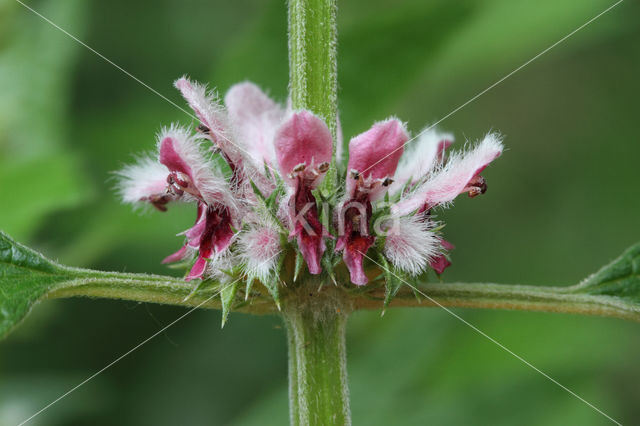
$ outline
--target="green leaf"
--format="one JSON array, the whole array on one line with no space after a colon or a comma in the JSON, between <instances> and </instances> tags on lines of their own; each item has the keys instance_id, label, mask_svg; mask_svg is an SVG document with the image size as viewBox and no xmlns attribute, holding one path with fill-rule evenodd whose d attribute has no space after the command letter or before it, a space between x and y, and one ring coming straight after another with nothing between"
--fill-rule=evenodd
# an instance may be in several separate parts
<instances>
[{"instance_id":1,"label":"green leaf","mask_svg":"<svg viewBox=\"0 0 640 426\"><path fill-rule=\"evenodd\" d=\"M50 261L40 254L12 240L5 234L0 231L0 339L6 335L28 314L32 307L60 282L72 280L73 275L59 266Z\"/></svg>"},{"instance_id":2,"label":"green leaf","mask_svg":"<svg viewBox=\"0 0 640 426\"><path fill-rule=\"evenodd\" d=\"M222 284L222 288L220 290L220 296L222 308L222 317L221 326L224 327L232 307L235 300L236 293L238 289L239 282L240 281L236 280L231 283L226 283Z\"/></svg>"},{"instance_id":3,"label":"green leaf","mask_svg":"<svg viewBox=\"0 0 640 426\"><path fill-rule=\"evenodd\" d=\"M209 281L202 283L198 281L187 282L179 278L158 275L105 272L63 266L46 258L41 254L15 241L0 230L0 339L4 337L21 322L30 311L39 301L49 298L60 298L80 296L98 297L196 307L221 309L221 299L226 305L227 313L233 307L231 294L227 291L217 298L221 287ZM255 296L249 304L236 309L246 312L274 312L273 303L269 297ZM277 284L272 294L277 301Z\"/></svg>"},{"instance_id":4,"label":"green leaf","mask_svg":"<svg viewBox=\"0 0 640 426\"><path fill-rule=\"evenodd\" d=\"M640 321L640 242L628 249L619 257L579 284L572 286L559 287L484 283L417 283L411 282L388 266L384 261L375 263L387 272L387 282L393 282L394 278L405 284L397 291L394 286L387 287L385 292L378 288L371 288L364 297L353 299L356 309L377 309L389 306L411 306L415 307L450 306L480 308L540 311L605 316Z\"/></svg>"},{"instance_id":5,"label":"green leaf","mask_svg":"<svg viewBox=\"0 0 640 426\"><path fill-rule=\"evenodd\" d=\"M573 288L575 293L584 293L594 295L602 295L614 297L625 303L636 306L636 309L640 309L640 243L638 243L629 248L619 257L595 273Z\"/></svg>"}]
</instances>

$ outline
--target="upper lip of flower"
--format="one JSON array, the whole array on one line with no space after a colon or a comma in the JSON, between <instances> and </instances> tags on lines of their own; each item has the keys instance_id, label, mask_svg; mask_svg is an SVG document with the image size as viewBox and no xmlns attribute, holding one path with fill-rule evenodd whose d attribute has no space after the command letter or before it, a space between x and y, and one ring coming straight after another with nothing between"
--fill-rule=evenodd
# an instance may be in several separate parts
<instances>
[{"instance_id":1,"label":"upper lip of flower","mask_svg":"<svg viewBox=\"0 0 640 426\"><path fill-rule=\"evenodd\" d=\"M279 253L282 242L273 236L282 230L281 222L288 224L290 236L294 238L311 274L320 274L329 230L320 221L315 191L329 169L332 160L333 140L326 122L309 111L288 111L268 97L254 84L246 82L233 86L225 97L226 109L207 88L183 77L175 83L200 121L195 133L178 125L165 128L158 136L158 161L147 158L122 170L121 195L126 202L146 201L163 211L169 201L196 201L198 212L194 225L184 233L187 243L164 261L179 260L198 252L198 258L186 279L204 277L210 259L224 255L226 263L243 262L246 274L263 280L271 279L264 275L276 273L274 263L260 270L250 269L245 253L256 253L262 241L269 244L269 253ZM374 124L369 130L351 139L344 192L337 214L339 232L336 249L342 252L353 283L361 285L367 282L363 264L366 253L376 241L371 222L374 205L387 192L393 201L385 208L397 219L405 218L396 235L385 243L383 253L399 269L414 274L421 272L427 263L440 271L450 262L439 253L449 248L434 232L429 212L436 205L446 205L463 191L473 196L486 192L486 182L480 174L488 164L501 154L503 148L499 134L489 134L473 149L445 157L445 151L453 141L453 136L435 131L424 132L411 152L403 155L403 148L409 138L404 124L394 117ZM218 152L231 168L231 178L226 177L210 157ZM242 226L254 231L239 239L238 249L229 250ZM214 151L203 144L206 139L213 143ZM270 200L266 206L266 198L280 197L281 203ZM337 138L341 141L341 131L338 123ZM288 189L283 199L281 190L282 186ZM254 238L249 235L262 235L266 238Z\"/></svg>"}]
</instances>

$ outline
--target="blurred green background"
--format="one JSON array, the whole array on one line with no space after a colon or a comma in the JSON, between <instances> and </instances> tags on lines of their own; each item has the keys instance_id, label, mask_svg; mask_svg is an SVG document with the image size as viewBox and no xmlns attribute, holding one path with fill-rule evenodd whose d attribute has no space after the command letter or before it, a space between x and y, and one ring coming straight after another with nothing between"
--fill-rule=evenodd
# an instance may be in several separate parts
<instances>
[{"instance_id":1,"label":"blurred green background","mask_svg":"<svg viewBox=\"0 0 640 426\"><path fill-rule=\"evenodd\" d=\"M443 280L556 285L575 283L640 239L639 218L640 6L628 0L439 125L457 136L458 146L493 129L504 133L509 151L486 172L490 192L474 200L461 198L453 209L439 214L447 223L446 238L458 246ZM136 214L116 200L111 172L132 159L132 154L152 149L156 130L176 120L188 125L190 118L12 0L0 0L0 228L65 264L113 270L170 273L158 262L182 243L175 234L191 225L193 210L174 207L167 213ZM413 132L437 120L612 4L610 0L473 1L417 0L341 0L339 20L340 114L347 138L392 114L407 120ZM355 313L349 325L348 348L353 420L358 425L478 424L523 425L608 424L606 419L439 308L365 313ZM285 337L278 318L235 315L221 332L218 312L198 310L33 420L32 425L279 425L288 422ZM183 104L171 81L185 73L224 92L232 83L249 78L283 101L287 94L286 8L284 0L185 0L127 1L39 0L28 4L175 102ZM42 303L9 339L0 343L0 425L15 425L186 311L178 308L114 301L77 299ZM622 423L640 422L640 327L620 320L552 314L456 310L460 315Z\"/></svg>"}]
</instances>

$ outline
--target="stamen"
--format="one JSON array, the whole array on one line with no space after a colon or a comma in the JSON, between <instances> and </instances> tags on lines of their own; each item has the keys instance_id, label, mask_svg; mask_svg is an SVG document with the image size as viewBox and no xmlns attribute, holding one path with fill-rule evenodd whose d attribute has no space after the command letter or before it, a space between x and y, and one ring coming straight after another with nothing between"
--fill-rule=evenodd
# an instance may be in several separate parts
<instances>
[{"instance_id":1,"label":"stamen","mask_svg":"<svg viewBox=\"0 0 640 426\"><path fill-rule=\"evenodd\" d=\"M317 170L320 173L324 173L328 171L330 163L328 162L323 162L318 165Z\"/></svg>"},{"instance_id":2,"label":"stamen","mask_svg":"<svg viewBox=\"0 0 640 426\"><path fill-rule=\"evenodd\" d=\"M487 184L485 179L481 176L477 176L470 180L468 185L466 189L470 198L473 198L481 194L484 194L487 190Z\"/></svg>"},{"instance_id":3,"label":"stamen","mask_svg":"<svg viewBox=\"0 0 640 426\"><path fill-rule=\"evenodd\" d=\"M197 127L197 130L202 133L206 135L209 135L211 131L207 126L203 124L199 124Z\"/></svg>"},{"instance_id":4,"label":"stamen","mask_svg":"<svg viewBox=\"0 0 640 426\"><path fill-rule=\"evenodd\" d=\"M297 165L292 169L292 174L299 173L305 170L306 166L306 164L305 163L301 163Z\"/></svg>"}]
</instances>

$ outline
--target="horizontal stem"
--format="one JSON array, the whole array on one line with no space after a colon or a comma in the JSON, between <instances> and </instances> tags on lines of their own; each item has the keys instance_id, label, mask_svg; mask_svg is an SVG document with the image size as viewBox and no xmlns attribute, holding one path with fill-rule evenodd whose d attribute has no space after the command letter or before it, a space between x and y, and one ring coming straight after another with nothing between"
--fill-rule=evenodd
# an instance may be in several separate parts
<instances>
[{"instance_id":1,"label":"horizontal stem","mask_svg":"<svg viewBox=\"0 0 640 426\"><path fill-rule=\"evenodd\" d=\"M563 287L553 287L476 283L435 283L433 284L423 284L416 287L419 298L408 286L403 286L391 303L391 307L431 307L435 306L537 311L578 314L611 317L640 321L640 309L615 297L579 293L579 286ZM383 307L384 289L378 289L374 292L367 293L367 297L354 298L354 309L379 309Z\"/></svg>"},{"instance_id":2,"label":"horizontal stem","mask_svg":"<svg viewBox=\"0 0 640 426\"><path fill-rule=\"evenodd\" d=\"M218 288L206 288L195 291L199 282L187 282L182 279L142 274L125 274L105 272L97 272L92 276L66 281L47 294L47 299L56 299L74 297L93 297L165 304L178 306L217 309L221 308ZM251 303L242 304L233 311L258 314L269 313L275 311L271 297L251 297Z\"/></svg>"},{"instance_id":3,"label":"horizontal stem","mask_svg":"<svg viewBox=\"0 0 640 426\"><path fill-rule=\"evenodd\" d=\"M434 283L417 285L419 298L409 286L403 286L390 304L391 307L432 307L436 306L556 312L611 317L640 321L640 308L616 297L580 293L579 286L563 287L554 287L475 283ZM201 289L194 293L197 284L176 278L138 274L103 273L91 271L91 275L64 282L47 294L48 299L82 296L118 299L158 303L189 307L198 306L205 308L220 309L220 302L215 287ZM383 309L384 288L380 287L364 292L353 292L339 286L345 298L354 310L365 309ZM250 303L236 305L233 311L257 314L277 313L277 308L264 291L266 297L250 297ZM286 298L286 289L282 296Z\"/></svg>"}]
</instances>

